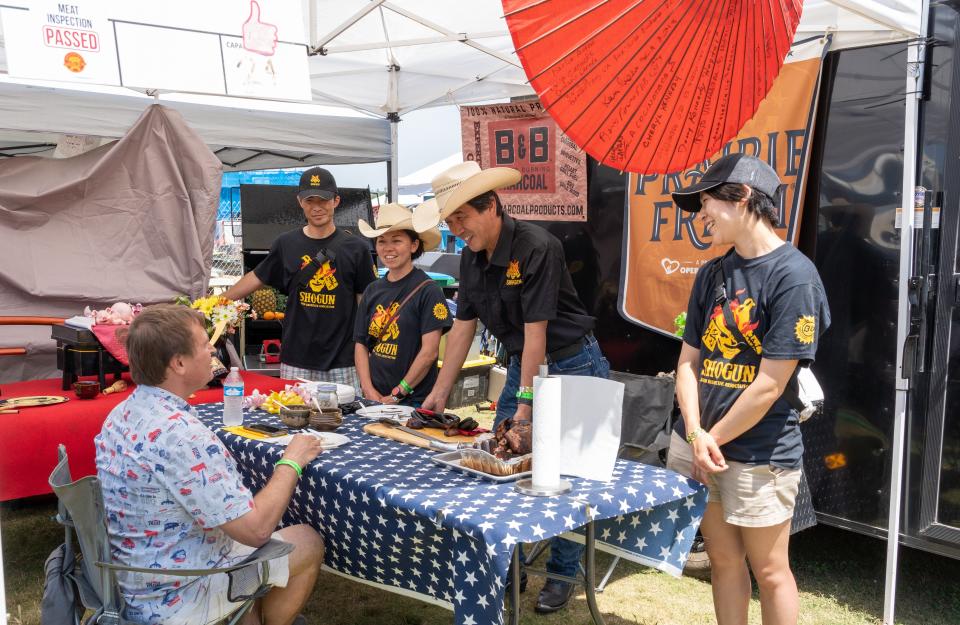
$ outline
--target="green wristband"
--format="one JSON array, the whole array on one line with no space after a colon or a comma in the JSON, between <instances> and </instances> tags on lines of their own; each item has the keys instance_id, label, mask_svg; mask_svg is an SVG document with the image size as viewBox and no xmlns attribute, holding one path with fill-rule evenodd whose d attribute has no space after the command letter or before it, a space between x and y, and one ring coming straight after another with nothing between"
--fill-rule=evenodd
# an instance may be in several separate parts
<instances>
[{"instance_id":1,"label":"green wristband","mask_svg":"<svg viewBox=\"0 0 960 625\"><path fill-rule=\"evenodd\" d=\"M524 399L532 401L533 399L533 391L519 391L515 394L517 399Z\"/></svg>"},{"instance_id":2,"label":"green wristband","mask_svg":"<svg viewBox=\"0 0 960 625\"><path fill-rule=\"evenodd\" d=\"M399 386L408 394L412 393L414 389L407 383L405 379L401 379L400 383L399 381Z\"/></svg>"},{"instance_id":3,"label":"green wristband","mask_svg":"<svg viewBox=\"0 0 960 625\"><path fill-rule=\"evenodd\" d=\"M280 467L278 466L284 465L288 466L294 469L299 477L303 476L302 475L302 468L299 464L292 460L284 458L282 458L275 463L275 467Z\"/></svg>"}]
</instances>

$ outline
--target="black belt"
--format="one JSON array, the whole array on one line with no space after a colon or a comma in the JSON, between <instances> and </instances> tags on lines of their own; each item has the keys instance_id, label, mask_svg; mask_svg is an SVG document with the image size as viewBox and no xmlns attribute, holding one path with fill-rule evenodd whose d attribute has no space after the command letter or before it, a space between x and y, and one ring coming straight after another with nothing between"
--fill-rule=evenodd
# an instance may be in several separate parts
<instances>
[{"instance_id":1,"label":"black belt","mask_svg":"<svg viewBox=\"0 0 960 625\"><path fill-rule=\"evenodd\" d=\"M547 354L547 358L551 361L556 362L576 355L581 352L586 345L589 339L593 338L592 330L579 339L568 345L557 349Z\"/></svg>"}]
</instances>

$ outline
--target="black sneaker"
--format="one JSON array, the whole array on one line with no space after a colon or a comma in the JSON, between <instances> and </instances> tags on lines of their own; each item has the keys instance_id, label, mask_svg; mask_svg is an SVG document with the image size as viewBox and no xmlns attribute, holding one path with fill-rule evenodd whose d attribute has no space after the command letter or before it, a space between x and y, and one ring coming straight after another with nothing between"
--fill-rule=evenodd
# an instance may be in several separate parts
<instances>
[{"instance_id":1,"label":"black sneaker","mask_svg":"<svg viewBox=\"0 0 960 625\"><path fill-rule=\"evenodd\" d=\"M548 579L540 593L535 608L535 612L541 614L553 613L562 609L566 606L573 594L574 585L563 581Z\"/></svg>"}]
</instances>

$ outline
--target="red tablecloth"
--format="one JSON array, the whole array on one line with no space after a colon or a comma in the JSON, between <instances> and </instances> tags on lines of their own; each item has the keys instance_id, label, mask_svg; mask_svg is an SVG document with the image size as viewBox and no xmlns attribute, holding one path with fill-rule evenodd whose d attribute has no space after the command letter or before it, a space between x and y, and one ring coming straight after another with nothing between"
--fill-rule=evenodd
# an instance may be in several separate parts
<instances>
[{"instance_id":1,"label":"red tablecloth","mask_svg":"<svg viewBox=\"0 0 960 625\"><path fill-rule=\"evenodd\" d=\"M69 401L55 405L20 409L19 414L0 414L0 501L51 493L47 479L57 461L57 447L61 442L67 445L73 477L79 477L95 473L93 437L98 434L107 413L132 392L133 385L126 391L88 400L79 400L73 392L61 390L61 378L0 385L0 399L38 395L57 395L69 397ZM249 372L241 372L245 382L245 390L248 395L255 387L262 392L281 390L288 381ZM222 388L200 390L189 403L196 404L222 401Z\"/></svg>"}]
</instances>

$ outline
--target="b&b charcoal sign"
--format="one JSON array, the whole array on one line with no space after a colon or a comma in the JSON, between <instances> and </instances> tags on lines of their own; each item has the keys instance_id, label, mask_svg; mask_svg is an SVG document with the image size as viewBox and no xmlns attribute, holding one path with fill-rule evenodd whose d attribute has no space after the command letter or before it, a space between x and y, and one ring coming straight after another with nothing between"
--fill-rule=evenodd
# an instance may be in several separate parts
<instances>
[{"instance_id":1,"label":"b&b charcoal sign","mask_svg":"<svg viewBox=\"0 0 960 625\"><path fill-rule=\"evenodd\" d=\"M586 155L558 128L537 100L514 103L479 106L465 106L461 108L461 120L463 155L465 160L476 160L482 168L497 167L510 167L520 171L522 176L518 185L498 191L506 211L517 219L570 221L587 221Z\"/></svg>"}]
</instances>

